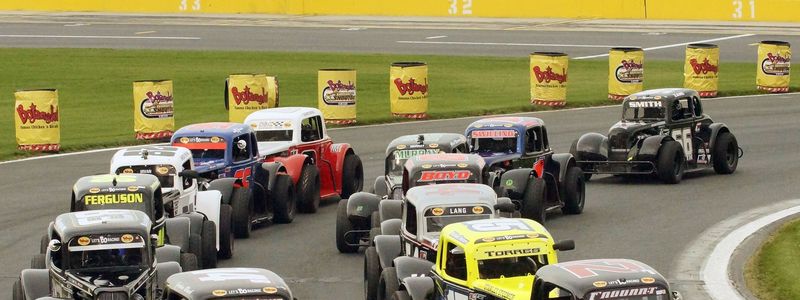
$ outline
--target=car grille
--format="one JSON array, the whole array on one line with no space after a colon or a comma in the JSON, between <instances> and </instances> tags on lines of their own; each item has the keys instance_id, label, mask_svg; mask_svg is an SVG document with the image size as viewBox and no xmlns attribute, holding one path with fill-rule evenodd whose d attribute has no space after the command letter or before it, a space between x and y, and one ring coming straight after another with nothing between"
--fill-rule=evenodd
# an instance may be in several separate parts
<instances>
[{"instance_id":1,"label":"car grille","mask_svg":"<svg viewBox=\"0 0 800 300\"><path fill-rule=\"evenodd\" d=\"M613 130L609 134L609 147L612 149L628 149L628 140L629 134L623 129L618 128Z\"/></svg>"},{"instance_id":2,"label":"car grille","mask_svg":"<svg viewBox=\"0 0 800 300\"><path fill-rule=\"evenodd\" d=\"M129 300L128 294L125 292L100 292L96 298L98 300Z\"/></svg>"}]
</instances>

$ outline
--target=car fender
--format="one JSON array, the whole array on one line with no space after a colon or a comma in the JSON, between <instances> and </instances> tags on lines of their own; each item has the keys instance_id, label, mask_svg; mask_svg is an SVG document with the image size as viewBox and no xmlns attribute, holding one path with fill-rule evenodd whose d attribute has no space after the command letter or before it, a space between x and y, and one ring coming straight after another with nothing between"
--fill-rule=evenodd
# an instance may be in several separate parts
<instances>
[{"instance_id":1,"label":"car fender","mask_svg":"<svg viewBox=\"0 0 800 300\"><path fill-rule=\"evenodd\" d=\"M394 258L393 263L396 269L397 274L397 278L401 280L405 278L412 277L417 277L425 275L429 273L434 263L427 260L414 257L404 256L401 256Z\"/></svg>"},{"instance_id":2,"label":"car fender","mask_svg":"<svg viewBox=\"0 0 800 300\"><path fill-rule=\"evenodd\" d=\"M363 192L358 192L350 196L350 198L342 201L347 201L347 214L349 218L362 218L368 221L371 217L372 213L378 210L380 202L382 202L380 197L374 194Z\"/></svg>"},{"instance_id":3,"label":"car fender","mask_svg":"<svg viewBox=\"0 0 800 300\"><path fill-rule=\"evenodd\" d=\"M399 235L379 235L374 237L375 247L378 255L382 270L392 266L393 259L401 255L402 251L402 247L400 237Z\"/></svg>"},{"instance_id":4,"label":"car fender","mask_svg":"<svg viewBox=\"0 0 800 300\"><path fill-rule=\"evenodd\" d=\"M434 294L434 290L435 286L433 278L429 277L409 277L401 279L402 285L408 293L412 300L425 300L430 298Z\"/></svg>"},{"instance_id":5,"label":"car fender","mask_svg":"<svg viewBox=\"0 0 800 300\"><path fill-rule=\"evenodd\" d=\"M503 196L518 200L524 199L523 198L529 179L536 172L530 168L521 168L507 171L502 174L500 182L501 186L501 194L498 196Z\"/></svg>"},{"instance_id":6,"label":"car fender","mask_svg":"<svg viewBox=\"0 0 800 300\"><path fill-rule=\"evenodd\" d=\"M178 262L171 261L169 262L161 262L156 264L156 274L157 278L158 288L163 290L166 286L165 285L166 280L172 275L182 272L182 268Z\"/></svg>"},{"instance_id":7,"label":"car fender","mask_svg":"<svg viewBox=\"0 0 800 300\"><path fill-rule=\"evenodd\" d=\"M304 166L308 164L309 165L313 163L310 157L304 154L296 154L286 157L279 157L275 158L275 162L281 163L284 167L286 172L292 179L293 183L297 184L298 180L299 180ZM272 171L270 175L274 174Z\"/></svg>"},{"instance_id":8,"label":"car fender","mask_svg":"<svg viewBox=\"0 0 800 300\"><path fill-rule=\"evenodd\" d=\"M184 217L166 218L165 228L167 237L167 241L169 241L169 244L177 246L185 251L189 251L189 243L191 228L191 222L189 218Z\"/></svg>"},{"instance_id":9,"label":"car fender","mask_svg":"<svg viewBox=\"0 0 800 300\"><path fill-rule=\"evenodd\" d=\"M277 174L282 173L287 173L287 170L285 166L282 162L270 162L261 164L261 169L267 172L268 179L266 183L269 190L274 189L275 182L277 177Z\"/></svg>"},{"instance_id":10,"label":"car fender","mask_svg":"<svg viewBox=\"0 0 800 300\"><path fill-rule=\"evenodd\" d=\"M575 153L572 153L579 161L606 161L608 156L608 137L598 133L585 133L577 141L575 145Z\"/></svg>"},{"instance_id":11,"label":"car fender","mask_svg":"<svg viewBox=\"0 0 800 300\"><path fill-rule=\"evenodd\" d=\"M377 195L382 197L383 196L389 196L389 188L386 180L386 176L378 176L375 180L373 186L373 192Z\"/></svg>"},{"instance_id":12,"label":"car fender","mask_svg":"<svg viewBox=\"0 0 800 300\"><path fill-rule=\"evenodd\" d=\"M557 169L558 177L558 182L562 184L565 178L567 170L571 167L576 165L575 159L573 155L569 153L558 153L551 156L553 161L557 162L558 171ZM552 169L549 169L550 172L555 174ZM550 168L555 168L554 166Z\"/></svg>"},{"instance_id":13,"label":"car fender","mask_svg":"<svg viewBox=\"0 0 800 300\"><path fill-rule=\"evenodd\" d=\"M216 241L217 249L219 249L219 232L221 199L222 195L219 191L203 191L197 193L196 202L196 211L203 214L207 220L214 222L216 229Z\"/></svg>"},{"instance_id":14,"label":"car fender","mask_svg":"<svg viewBox=\"0 0 800 300\"><path fill-rule=\"evenodd\" d=\"M208 191L215 190L221 192L221 204L230 204L231 199L233 191L233 187L237 180L237 178L219 178L221 179L216 179L209 182Z\"/></svg>"},{"instance_id":15,"label":"car fender","mask_svg":"<svg viewBox=\"0 0 800 300\"><path fill-rule=\"evenodd\" d=\"M163 245L163 246L156 248L155 255L156 257L156 261L161 263L166 262L174 262L179 263L180 261L181 250L180 247L173 245Z\"/></svg>"},{"instance_id":16,"label":"car fender","mask_svg":"<svg viewBox=\"0 0 800 300\"><path fill-rule=\"evenodd\" d=\"M662 135L648 136L642 143L642 145L636 157L636 160L641 161L654 161L657 157L660 148L662 144L665 139L670 140L672 138Z\"/></svg>"},{"instance_id":17,"label":"car fender","mask_svg":"<svg viewBox=\"0 0 800 300\"><path fill-rule=\"evenodd\" d=\"M711 129L711 133L709 143L709 150L710 148L713 154L714 145L715 147L717 137L720 133L725 132L730 132L729 128L723 123L713 123L708 127ZM712 159L713 161L713 156Z\"/></svg>"},{"instance_id":18,"label":"car fender","mask_svg":"<svg viewBox=\"0 0 800 300\"><path fill-rule=\"evenodd\" d=\"M402 212L403 200L387 199L379 202L379 208L380 220L384 221L392 219L400 219L402 216Z\"/></svg>"},{"instance_id":19,"label":"car fender","mask_svg":"<svg viewBox=\"0 0 800 300\"><path fill-rule=\"evenodd\" d=\"M399 235L402 224L402 220L397 218L393 219L383 220L380 225L381 230L381 234L388 235Z\"/></svg>"},{"instance_id":20,"label":"car fender","mask_svg":"<svg viewBox=\"0 0 800 300\"><path fill-rule=\"evenodd\" d=\"M51 290L49 284L50 284L49 271L48 269L26 269L21 271L20 279L25 299L36 299L49 296Z\"/></svg>"},{"instance_id":21,"label":"car fender","mask_svg":"<svg viewBox=\"0 0 800 300\"><path fill-rule=\"evenodd\" d=\"M324 156L326 160L332 162L334 169L335 174L342 174L343 168L344 159L347 154L354 154L351 145L347 143L335 143L330 145L328 151L325 151Z\"/></svg>"}]
</instances>

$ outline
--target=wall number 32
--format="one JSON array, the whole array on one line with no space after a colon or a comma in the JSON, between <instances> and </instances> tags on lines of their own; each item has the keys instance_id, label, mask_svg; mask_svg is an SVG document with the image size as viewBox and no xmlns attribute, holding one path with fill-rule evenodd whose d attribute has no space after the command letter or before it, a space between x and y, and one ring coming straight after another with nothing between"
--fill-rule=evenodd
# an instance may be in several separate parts
<instances>
[{"instance_id":1,"label":"wall number 32","mask_svg":"<svg viewBox=\"0 0 800 300\"><path fill-rule=\"evenodd\" d=\"M191 6L191 10L195 11L199 11L201 8L201 0L195 0L191 1L193 2ZM179 9L181 11L185 11L189 8L188 5L188 1L190 0L180 0Z\"/></svg>"},{"instance_id":2,"label":"wall number 32","mask_svg":"<svg viewBox=\"0 0 800 300\"><path fill-rule=\"evenodd\" d=\"M743 12L745 4L745 0L733 0L732 3L734 10L732 16L735 19L741 19L743 16ZM750 17L751 19L755 19L755 10L756 0L749 0L747 3L749 7Z\"/></svg>"},{"instance_id":3,"label":"wall number 32","mask_svg":"<svg viewBox=\"0 0 800 300\"><path fill-rule=\"evenodd\" d=\"M450 15L458 15L459 13L459 7L458 5L460 1L461 3L461 15L471 15L472 13L472 4L473 0L448 0L450 4L449 9L448 11Z\"/></svg>"}]
</instances>

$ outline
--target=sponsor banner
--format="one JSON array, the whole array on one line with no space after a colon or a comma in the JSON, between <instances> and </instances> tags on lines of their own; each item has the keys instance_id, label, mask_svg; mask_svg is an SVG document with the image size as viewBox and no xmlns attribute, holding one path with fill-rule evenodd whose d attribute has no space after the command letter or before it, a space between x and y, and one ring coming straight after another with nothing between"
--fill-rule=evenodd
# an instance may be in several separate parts
<instances>
[{"instance_id":1,"label":"sponsor banner","mask_svg":"<svg viewBox=\"0 0 800 300\"><path fill-rule=\"evenodd\" d=\"M320 69L318 72L318 106L324 117L327 123L344 125L356 123L356 70L348 69Z\"/></svg>"},{"instance_id":2,"label":"sponsor banner","mask_svg":"<svg viewBox=\"0 0 800 300\"><path fill-rule=\"evenodd\" d=\"M568 75L568 57L565 53L549 52L535 52L530 55L530 60L531 104L558 107L562 107L566 105L566 98Z\"/></svg>"},{"instance_id":3,"label":"sponsor banner","mask_svg":"<svg viewBox=\"0 0 800 300\"><path fill-rule=\"evenodd\" d=\"M58 99L58 92L54 89L44 89L40 90L25 90L15 92L15 97L14 116L15 122L16 140L19 150L28 151L36 151L57 152L60 148L60 129Z\"/></svg>"},{"instance_id":4,"label":"sponsor banner","mask_svg":"<svg viewBox=\"0 0 800 300\"><path fill-rule=\"evenodd\" d=\"M684 69L684 87L690 89L697 90L701 97L716 97L718 89L719 55L719 46L711 44L689 44L686 49L686 53Z\"/></svg>"},{"instance_id":5,"label":"sponsor banner","mask_svg":"<svg viewBox=\"0 0 800 300\"><path fill-rule=\"evenodd\" d=\"M175 127L174 123L173 82L170 80L148 80L133 82L133 101L134 129L137 139L162 139L171 137Z\"/></svg>"},{"instance_id":6,"label":"sponsor banner","mask_svg":"<svg viewBox=\"0 0 800 300\"><path fill-rule=\"evenodd\" d=\"M612 48L609 53L608 99L617 101L621 101L629 95L639 92L643 90L644 72L643 66L644 52L641 48L634 48L623 47L619 48Z\"/></svg>"},{"instance_id":7,"label":"sponsor banner","mask_svg":"<svg viewBox=\"0 0 800 300\"><path fill-rule=\"evenodd\" d=\"M389 84L390 98L390 108L392 115L407 118L421 119L427 117L428 103L428 68L426 64L422 62L398 62L392 64L390 70L390 80Z\"/></svg>"},{"instance_id":8,"label":"sponsor banner","mask_svg":"<svg viewBox=\"0 0 800 300\"><path fill-rule=\"evenodd\" d=\"M269 108L277 107L279 103L278 86L278 82L276 77L271 77L264 74L232 74L226 81L226 88L225 105L229 112L229 122L242 123L249 114L256 111Z\"/></svg>"},{"instance_id":9,"label":"sponsor banner","mask_svg":"<svg viewBox=\"0 0 800 300\"><path fill-rule=\"evenodd\" d=\"M789 91L791 59L791 51L789 42L777 41L763 41L759 44L758 51L758 58L756 84L758 89L772 93L784 93Z\"/></svg>"}]
</instances>

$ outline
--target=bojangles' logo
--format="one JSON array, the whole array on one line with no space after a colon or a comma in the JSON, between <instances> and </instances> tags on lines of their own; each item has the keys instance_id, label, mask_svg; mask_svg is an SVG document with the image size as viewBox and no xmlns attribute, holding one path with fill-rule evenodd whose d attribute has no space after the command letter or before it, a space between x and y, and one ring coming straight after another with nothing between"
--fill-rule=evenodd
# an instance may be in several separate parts
<instances>
[{"instance_id":1,"label":"bojangles' logo","mask_svg":"<svg viewBox=\"0 0 800 300\"><path fill-rule=\"evenodd\" d=\"M643 62L637 63L632 59L630 60L621 60L618 66L615 71L615 76L617 81L625 83L638 83L643 81Z\"/></svg>"},{"instance_id":2,"label":"bojangles' logo","mask_svg":"<svg viewBox=\"0 0 800 300\"><path fill-rule=\"evenodd\" d=\"M412 95L418 92L423 94L427 93L428 88L427 77L425 80L425 84L418 84L414 78L409 78L408 82L404 83L401 78L396 78L393 82L401 95L407 95L405 94Z\"/></svg>"},{"instance_id":3,"label":"bojangles' logo","mask_svg":"<svg viewBox=\"0 0 800 300\"><path fill-rule=\"evenodd\" d=\"M41 120L48 124L53 122L57 122L59 119L58 109L54 106L50 104L49 112L39 110L35 103L31 103L26 110L22 104L17 106L16 111L19 117L23 124L36 122L37 120Z\"/></svg>"},{"instance_id":4,"label":"bojangles' logo","mask_svg":"<svg viewBox=\"0 0 800 300\"><path fill-rule=\"evenodd\" d=\"M791 56L787 54L783 56L779 53L774 54L770 52L771 53L767 53L766 57L761 64L762 70L765 74L772 75L788 75L790 71Z\"/></svg>"},{"instance_id":5,"label":"bojangles' logo","mask_svg":"<svg viewBox=\"0 0 800 300\"><path fill-rule=\"evenodd\" d=\"M552 81L557 81L561 84L567 81L567 76L566 69L562 68L561 74L555 73L549 65L543 72L539 66L535 66L533 69L536 80L540 83L544 82L549 83Z\"/></svg>"},{"instance_id":6,"label":"bojangles' logo","mask_svg":"<svg viewBox=\"0 0 800 300\"><path fill-rule=\"evenodd\" d=\"M335 82L332 80L328 80L327 83L328 87L334 92L337 92L341 90L345 90L349 91L351 90L355 90L355 84L351 82L349 82L346 84L342 83L340 79Z\"/></svg>"},{"instance_id":7,"label":"bojangles' logo","mask_svg":"<svg viewBox=\"0 0 800 300\"><path fill-rule=\"evenodd\" d=\"M707 74L708 72L712 72L716 74L718 73L718 66L714 65L709 62L708 58L704 58L703 62L699 63L695 57L690 60L690 64L695 74Z\"/></svg>"},{"instance_id":8,"label":"bojangles' logo","mask_svg":"<svg viewBox=\"0 0 800 300\"><path fill-rule=\"evenodd\" d=\"M261 88L261 94L253 93L249 87L246 85L241 93L237 87L231 87L231 93L233 96L236 105L243 104L247 105L251 102L256 102L260 105L267 102L268 94L264 87Z\"/></svg>"}]
</instances>

